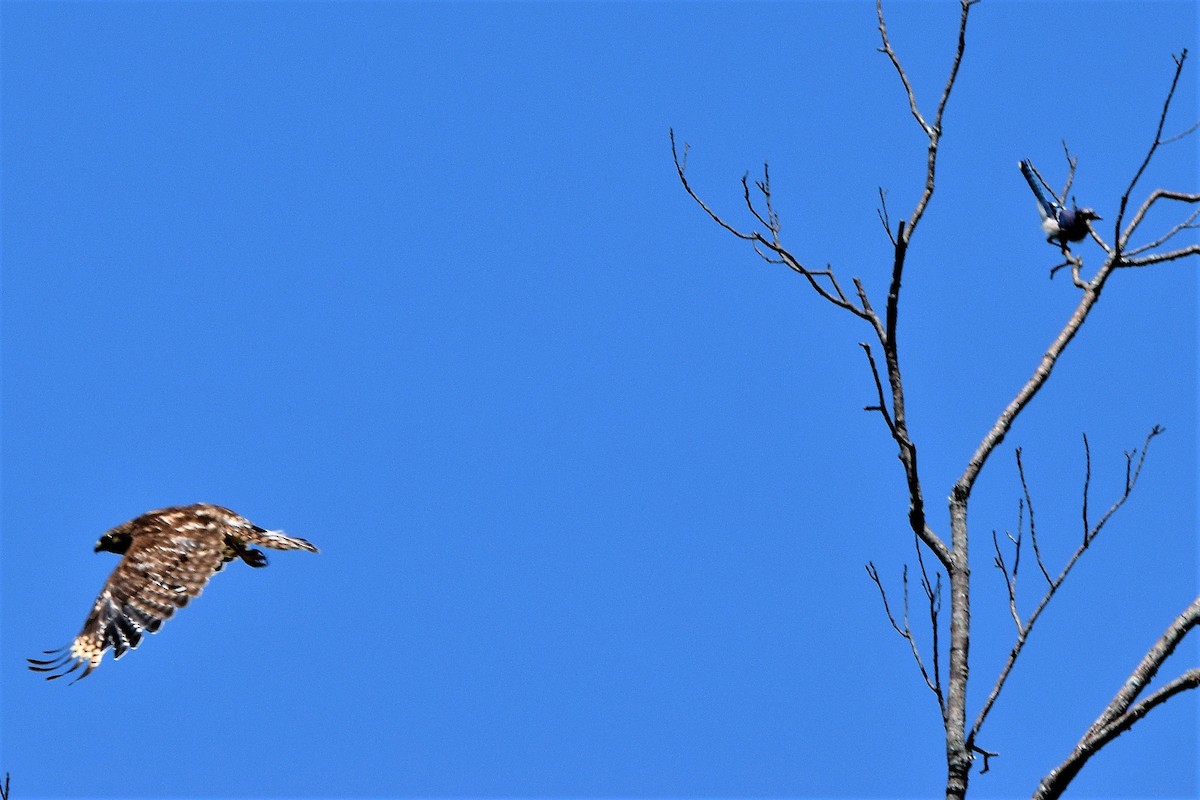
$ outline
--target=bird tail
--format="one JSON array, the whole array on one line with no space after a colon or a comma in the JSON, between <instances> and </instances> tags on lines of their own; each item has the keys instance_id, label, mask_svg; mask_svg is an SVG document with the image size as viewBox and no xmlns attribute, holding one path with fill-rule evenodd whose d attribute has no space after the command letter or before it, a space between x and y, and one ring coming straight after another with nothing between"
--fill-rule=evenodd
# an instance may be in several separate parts
<instances>
[{"instance_id":1,"label":"bird tail","mask_svg":"<svg viewBox=\"0 0 1200 800\"><path fill-rule=\"evenodd\" d=\"M1039 180L1035 174L1033 169L1032 164L1029 160L1023 160L1019 162L1019 168L1037 199L1039 204L1039 211L1043 219L1055 216L1055 205L1049 201L1043 192Z\"/></svg>"},{"instance_id":2,"label":"bird tail","mask_svg":"<svg viewBox=\"0 0 1200 800\"><path fill-rule=\"evenodd\" d=\"M282 531L274 530L268 530L255 526L251 531L240 535L247 543L282 550L306 550L312 552L319 552L316 547L304 539L285 535Z\"/></svg>"}]
</instances>

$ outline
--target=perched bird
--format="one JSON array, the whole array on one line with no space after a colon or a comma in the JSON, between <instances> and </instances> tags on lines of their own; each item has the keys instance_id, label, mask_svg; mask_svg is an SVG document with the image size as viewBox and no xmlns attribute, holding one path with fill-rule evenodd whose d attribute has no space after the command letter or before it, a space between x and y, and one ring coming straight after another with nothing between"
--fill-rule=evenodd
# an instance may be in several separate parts
<instances>
[{"instance_id":1,"label":"perched bird","mask_svg":"<svg viewBox=\"0 0 1200 800\"><path fill-rule=\"evenodd\" d=\"M1035 174L1030 161L1023 160L1019 162L1019 168L1036 196L1042 229L1047 234L1047 242L1057 242L1065 251L1067 242L1081 242L1089 232L1088 222L1092 220L1101 220L1100 216L1091 208L1066 207L1047 198L1040 185L1040 180Z\"/></svg>"},{"instance_id":2,"label":"perched bird","mask_svg":"<svg viewBox=\"0 0 1200 800\"><path fill-rule=\"evenodd\" d=\"M309 541L259 527L227 508L204 503L149 511L104 533L94 550L118 553L124 556L106 581L78 636L66 647L44 653L54 657L47 660L28 659L33 671L53 673L46 678L52 680L85 667L75 681L87 676L100 664L103 654L111 648L116 659L140 643L143 631L156 632L161 624L200 593L211 577L230 561L238 557L254 568L267 566L266 556L250 544L276 549L318 551Z\"/></svg>"}]
</instances>

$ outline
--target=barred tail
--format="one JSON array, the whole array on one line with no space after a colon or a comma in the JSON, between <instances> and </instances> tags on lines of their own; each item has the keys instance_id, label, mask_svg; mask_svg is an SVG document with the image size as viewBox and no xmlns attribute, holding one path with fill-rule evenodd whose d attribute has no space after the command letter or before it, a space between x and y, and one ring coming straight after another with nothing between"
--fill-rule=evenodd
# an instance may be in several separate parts
<instances>
[{"instance_id":1,"label":"barred tail","mask_svg":"<svg viewBox=\"0 0 1200 800\"><path fill-rule=\"evenodd\" d=\"M281 550L304 550L315 553L319 552L318 548L304 539L285 535L281 530L267 530L255 525L251 531L245 534L243 538L248 543Z\"/></svg>"}]
</instances>

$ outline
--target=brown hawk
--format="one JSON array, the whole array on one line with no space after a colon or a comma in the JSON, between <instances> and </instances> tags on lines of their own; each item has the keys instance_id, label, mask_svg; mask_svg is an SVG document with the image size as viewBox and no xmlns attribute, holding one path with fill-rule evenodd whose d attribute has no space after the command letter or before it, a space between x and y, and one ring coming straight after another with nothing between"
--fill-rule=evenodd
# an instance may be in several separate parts
<instances>
[{"instance_id":1,"label":"brown hawk","mask_svg":"<svg viewBox=\"0 0 1200 800\"><path fill-rule=\"evenodd\" d=\"M105 532L94 548L124 555L122 559L106 581L79 635L66 647L44 653L54 657L47 660L28 659L31 670L54 673L47 676L50 681L86 666L75 681L87 676L100 664L103 654L111 648L116 659L140 643L143 631L156 632L163 622L200 593L211 577L233 558L240 558L252 567L265 567L268 561L262 551L247 546L254 545L283 550L319 551L310 542L257 526L228 508L204 503L151 511Z\"/></svg>"}]
</instances>

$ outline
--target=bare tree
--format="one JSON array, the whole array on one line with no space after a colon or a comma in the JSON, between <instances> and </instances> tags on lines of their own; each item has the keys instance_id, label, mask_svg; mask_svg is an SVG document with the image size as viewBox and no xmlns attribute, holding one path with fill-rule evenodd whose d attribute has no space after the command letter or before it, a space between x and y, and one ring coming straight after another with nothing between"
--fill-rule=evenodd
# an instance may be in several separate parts
<instances>
[{"instance_id":1,"label":"bare tree","mask_svg":"<svg viewBox=\"0 0 1200 800\"><path fill-rule=\"evenodd\" d=\"M1167 249L1174 236L1196 226L1200 206L1145 244L1130 246L1152 206L1165 202L1198 205L1200 195L1162 189L1151 190L1126 223L1132 195L1158 149L1195 131L1195 125L1174 136L1163 136L1168 114L1188 51L1174 57L1175 68L1151 145L1121 197L1111 243L1093 229L1088 232L1106 255L1089 279L1083 261L1063 243L1064 262L1051 270L1068 269L1080 294L1077 305L1024 383L985 434L949 493L948 534L936 530L927 513L917 457L918 449L908 429L897 334L902 278L911 241L934 195L943 121L966 49L968 20L975 0L962 0L956 49L946 82L931 117L924 111L888 34L881 0L876 1L881 49L899 77L911 114L928 140L924 187L913 211L892 228L882 189L879 215L893 248L891 279L882 313L876 309L859 277L851 278L852 290L845 287L832 266L817 270L802 262L780 241L780 218L773 201L769 169L765 163L761 180L742 179L742 200L753 221L745 229L728 221L699 196L686 176L688 145L679 146L671 131L672 154L683 189L718 226L751 245L764 261L784 266L801 276L821 299L865 322L874 341L860 343L877 394L866 410L877 414L896 445L909 495L908 521L916 547L916 575L931 633L931 647L926 658L911 628L907 566L902 576L902 603L891 602L874 563L866 570L879 589L889 623L908 644L923 681L936 700L944 726L947 764L946 798L965 798L972 764L981 755L983 772L996 754L978 745L979 735L1035 625L1074 566L1135 489L1151 443L1163 430L1154 425L1139 449L1127 452L1124 490L1097 519L1091 513L1091 452L1084 437L1086 472L1082 498L1082 536L1079 546L1056 574L1045 564L1038 541L1031 495L1018 449L1017 464L1023 492L1019 507L1028 520L1028 535L1024 531L1024 518L1005 543L993 534L994 563L1007 587L1008 609L1016 628L1015 643L972 725L966 720L971 630L968 505L979 474L1018 418L1045 385L1060 357L1084 324L1110 278L1119 269L1149 266L1200 254L1200 244ZM1143 691L1186 633L1200 622L1199 597L1167 629L1081 739L1073 752L1041 781L1033 797L1057 798L1093 754L1171 697L1200 685L1200 669L1191 669L1139 701ZM1026 542L1045 588L1033 611L1023 618L1017 605L1017 580ZM1057 201L1066 204L1077 159L1067 150L1068 181ZM949 588L949 620L944 620L942 569ZM946 665L942 664L943 637L948 635ZM928 552L937 564L926 564Z\"/></svg>"}]
</instances>

